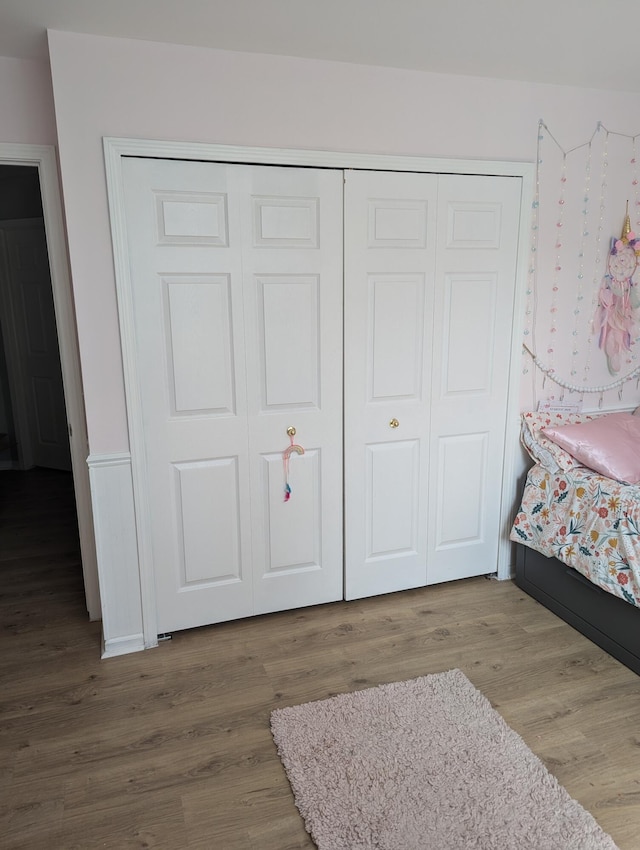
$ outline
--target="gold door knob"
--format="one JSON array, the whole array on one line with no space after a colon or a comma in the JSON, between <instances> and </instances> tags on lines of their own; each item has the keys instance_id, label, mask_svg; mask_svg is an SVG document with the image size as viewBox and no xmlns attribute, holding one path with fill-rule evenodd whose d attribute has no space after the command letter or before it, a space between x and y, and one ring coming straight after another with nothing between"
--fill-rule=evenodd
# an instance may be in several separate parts
<instances>
[{"instance_id":1,"label":"gold door knob","mask_svg":"<svg viewBox=\"0 0 640 850\"><path fill-rule=\"evenodd\" d=\"M398 427L400 423L399 422L396 418L394 418L390 420L389 425L392 429L394 429Z\"/></svg>"},{"instance_id":2,"label":"gold door knob","mask_svg":"<svg viewBox=\"0 0 640 850\"><path fill-rule=\"evenodd\" d=\"M293 426L289 426L287 429L287 434L291 437L295 436L296 434L296 428Z\"/></svg>"}]
</instances>

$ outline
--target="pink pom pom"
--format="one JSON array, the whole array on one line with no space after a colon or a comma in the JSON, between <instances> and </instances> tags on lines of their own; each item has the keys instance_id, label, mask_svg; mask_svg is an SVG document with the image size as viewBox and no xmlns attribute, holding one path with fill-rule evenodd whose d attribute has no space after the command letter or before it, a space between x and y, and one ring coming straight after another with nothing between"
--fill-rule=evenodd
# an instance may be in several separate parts
<instances>
[{"instance_id":1,"label":"pink pom pom","mask_svg":"<svg viewBox=\"0 0 640 850\"><path fill-rule=\"evenodd\" d=\"M624 246L624 244L622 240L617 240L615 243L615 248L618 250L622 249Z\"/></svg>"}]
</instances>

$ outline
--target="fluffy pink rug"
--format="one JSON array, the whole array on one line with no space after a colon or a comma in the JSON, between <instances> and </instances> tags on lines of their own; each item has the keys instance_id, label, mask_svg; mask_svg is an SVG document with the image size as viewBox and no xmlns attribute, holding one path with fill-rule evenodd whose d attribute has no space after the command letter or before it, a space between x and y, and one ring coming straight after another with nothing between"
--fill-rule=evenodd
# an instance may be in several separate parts
<instances>
[{"instance_id":1,"label":"fluffy pink rug","mask_svg":"<svg viewBox=\"0 0 640 850\"><path fill-rule=\"evenodd\" d=\"M271 719L273 736L293 790L297 806L319 850L567 850L616 850L615 843L565 790L459 669L454 670L404 682L390 684L272 712Z\"/></svg>"}]
</instances>

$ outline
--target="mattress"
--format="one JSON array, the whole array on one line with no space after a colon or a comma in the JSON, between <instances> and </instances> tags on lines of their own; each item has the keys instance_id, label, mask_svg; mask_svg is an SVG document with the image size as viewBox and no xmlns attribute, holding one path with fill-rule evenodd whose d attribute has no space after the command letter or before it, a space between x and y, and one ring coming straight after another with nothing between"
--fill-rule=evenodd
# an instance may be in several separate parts
<instances>
[{"instance_id":1,"label":"mattress","mask_svg":"<svg viewBox=\"0 0 640 850\"><path fill-rule=\"evenodd\" d=\"M553 557L572 567L596 585L631 604L640 607L640 486L622 484L584 467L551 473L537 463L529 470L520 508L515 518L509 539L534 549L548 557Z\"/></svg>"}]
</instances>

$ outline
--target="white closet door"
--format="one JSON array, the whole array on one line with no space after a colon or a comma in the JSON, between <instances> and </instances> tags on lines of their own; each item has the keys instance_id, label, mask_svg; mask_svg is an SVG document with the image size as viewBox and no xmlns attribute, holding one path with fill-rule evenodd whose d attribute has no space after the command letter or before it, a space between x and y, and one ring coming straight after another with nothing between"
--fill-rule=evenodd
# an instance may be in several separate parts
<instances>
[{"instance_id":1,"label":"white closet door","mask_svg":"<svg viewBox=\"0 0 640 850\"><path fill-rule=\"evenodd\" d=\"M341 277L324 276L319 254L341 252L341 241L333 245L334 228L322 226L341 214L341 174L318 172L316 182L303 170L297 170L302 184L296 187L295 170L271 168L269 180L250 176L261 168L207 163L130 159L123 164L139 391L145 431L146 467L159 632L191 627L299 604L325 601L341 583L341 564L323 559L341 546L341 525L323 521L319 530L310 526L321 517L317 494L340 491L339 454L340 405L332 412L335 419L327 444L317 430L302 424L325 412L333 397L309 399L305 385L314 375L316 388L334 380L341 391L340 369L334 366L335 317L330 317L325 338L324 288L329 292L327 309L341 290ZM294 491L290 515L282 515L284 481L281 452L290 443L286 431L294 406L302 439L309 435L309 464L291 463ZM299 337L309 333L314 321L317 339L314 362L297 369ZM277 589L267 600L260 582L266 571ZM317 598L303 592L306 577L323 591ZM310 555L307 536L313 537L315 561ZM312 346L305 337L304 357L308 360ZM283 259L298 251L297 264ZM296 587L292 594L285 590L289 579Z\"/></svg>"},{"instance_id":2,"label":"white closet door","mask_svg":"<svg viewBox=\"0 0 640 850\"><path fill-rule=\"evenodd\" d=\"M430 416L437 190L437 175L347 171L345 185L345 571L346 599L358 598L426 584Z\"/></svg>"},{"instance_id":3,"label":"white closet door","mask_svg":"<svg viewBox=\"0 0 640 850\"><path fill-rule=\"evenodd\" d=\"M260 613L338 600L343 596L342 401L342 278L343 272L342 171L256 167L240 169L243 185L243 231L246 237L243 258L249 418L254 613ZM289 464L290 499L285 502L283 452L290 446L289 427L297 429L292 441L304 449L304 456L292 452Z\"/></svg>"},{"instance_id":4,"label":"white closet door","mask_svg":"<svg viewBox=\"0 0 640 850\"><path fill-rule=\"evenodd\" d=\"M345 414L346 596L351 599L496 571L497 564L501 491L516 268L521 184L520 178L427 175L362 172L347 175L345 201Z\"/></svg>"},{"instance_id":5,"label":"white closet door","mask_svg":"<svg viewBox=\"0 0 640 850\"><path fill-rule=\"evenodd\" d=\"M431 468L428 564L428 584L495 572L497 568L504 449L518 242L521 178L507 177L444 175L439 178L434 349L431 431Z\"/></svg>"}]
</instances>

